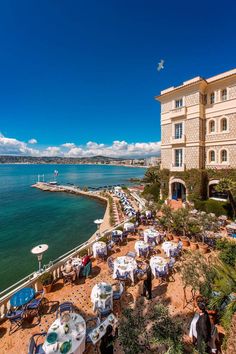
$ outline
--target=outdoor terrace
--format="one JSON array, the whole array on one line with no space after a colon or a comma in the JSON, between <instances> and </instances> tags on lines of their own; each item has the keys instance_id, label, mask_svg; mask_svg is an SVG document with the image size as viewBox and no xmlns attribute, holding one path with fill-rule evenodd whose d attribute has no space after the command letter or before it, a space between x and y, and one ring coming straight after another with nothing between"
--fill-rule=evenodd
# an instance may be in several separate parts
<instances>
[{"instance_id":1,"label":"outdoor terrace","mask_svg":"<svg viewBox=\"0 0 236 354\"><path fill-rule=\"evenodd\" d=\"M56 317L56 311L58 304L67 301L71 301L77 308L79 313L86 319L95 315L90 297L93 286L99 282L105 281L111 284L115 282L108 268L106 261L99 261L92 258L92 272L88 279L80 278L72 285L63 285L63 279L58 279L54 284L51 292L45 295L48 301L44 307L40 323L37 325L37 318L32 319L32 321L24 321L23 326L10 335L9 330L10 324L7 320L1 323L0 327L1 345L1 353L18 354L27 353L28 344L31 336L36 333L47 332L50 326L54 321ZM150 302L141 296L142 286L142 281L136 281L133 286L129 283L126 288L120 303L114 301L113 312L120 319L122 309L127 307L136 308L145 311L151 311L155 304L161 302L168 305L171 315L182 320L187 335L188 329L192 316L192 312L187 308L183 309L183 299L184 295L180 275L175 272L173 281L167 281L160 285L160 279L153 279L153 298ZM129 234L127 244L123 244L119 246L115 246L111 253L115 258L126 254L130 251L134 251L134 247L135 243L139 238L138 234ZM97 348L90 344L86 349L86 353L98 353ZM115 348L116 353L123 353L119 341L116 341ZM166 257L159 244L156 249L162 257ZM148 227L141 226L141 230Z\"/></svg>"}]
</instances>

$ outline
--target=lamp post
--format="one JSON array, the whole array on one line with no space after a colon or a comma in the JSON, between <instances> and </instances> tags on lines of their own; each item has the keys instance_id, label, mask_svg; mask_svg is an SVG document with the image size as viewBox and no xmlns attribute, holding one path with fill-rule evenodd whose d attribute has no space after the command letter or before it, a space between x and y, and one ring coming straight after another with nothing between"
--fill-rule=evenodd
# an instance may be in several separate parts
<instances>
[{"instance_id":1,"label":"lamp post","mask_svg":"<svg viewBox=\"0 0 236 354\"><path fill-rule=\"evenodd\" d=\"M31 250L31 253L37 256L39 267L39 272L41 272L42 266L42 261L43 253L48 250L48 245L46 244L42 244L40 245L39 245L35 247Z\"/></svg>"},{"instance_id":2,"label":"lamp post","mask_svg":"<svg viewBox=\"0 0 236 354\"><path fill-rule=\"evenodd\" d=\"M103 219L97 219L93 222L97 225L97 238L99 238L100 234L100 226L103 222Z\"/></svg>"}]
</instances>

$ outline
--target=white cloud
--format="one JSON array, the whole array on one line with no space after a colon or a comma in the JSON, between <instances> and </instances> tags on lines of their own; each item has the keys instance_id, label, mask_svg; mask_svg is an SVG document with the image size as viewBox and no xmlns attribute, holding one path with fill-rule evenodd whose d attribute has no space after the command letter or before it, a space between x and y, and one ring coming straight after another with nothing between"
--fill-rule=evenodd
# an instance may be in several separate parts
<instances>
[{"instance_id":1,"label":"white cloud","mask_svg":"<svg viewBox=\"0 0 236 354\"><path fill-rule=\"evenodd\" d=\"M73 143L65 143L61 145L63 147L70 148L70 149L75 147L77 146Z\"/></svg>"},{"instance_id":2,"label":"white cloud","mask_svg":"<svg viewBox=\"0 0 236 354\"><path fill-rule=\"evenodd\" d=\"M111 145L106 145L102 143L98 143L90 141L85 144L86 145L77 146L73 143L65 143L60 146L49 146L44 149L33 149L27 145L30 144L30 140L37 140L35 139L31 139L29 140L28 144L24 142L13 138L8 138L0 134L0 154L5 155L19 155L42 156L48 156L52 157L54 156L77 157L88 157L100 155L110 157L122 157L126 158L133 157L141 157L156 156L160 154L160 142L146 142L128 143L125 141L114 140Z\"/></svg>"},{"instance_id":3,"label":"white cloud","mask_svg":"<svg viewBox=\"0 0 236 354\"><path fill-rule=\"evenodd\" d=\"M4 136L1 133L0 138L0 154L3 155L25 155L38 156L40 155L40 151L35 149L29 148L26 143L18 140L14 138L8 138Z\"/></svg>"},{"instance_id":4,"label":"white cloud","mask_svg":"<svg viewBox=\"0 0 236 354\"><path fill-rule=\"evenodd\" d=\"M60 147L52 146L50 146L44 150L41 155L44 156L48 156L52 157L54 156L58 156L62 155L62 153Z\"/></svg>"},{"instance_id":5,"label":"white cloud","mask_svg":"<svg viewBox=\"0 0 236 354\"><path fill-rule=\"evenodd\" d=\"M37 144L37 140L33 138L29 140L28 143L29 144Z\"/></svg>"}]
</instances>

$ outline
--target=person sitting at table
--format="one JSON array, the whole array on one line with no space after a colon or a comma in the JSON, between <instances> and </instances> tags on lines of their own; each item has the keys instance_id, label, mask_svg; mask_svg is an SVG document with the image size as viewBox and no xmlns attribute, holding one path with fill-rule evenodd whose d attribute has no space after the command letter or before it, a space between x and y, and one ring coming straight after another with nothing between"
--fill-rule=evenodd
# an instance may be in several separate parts
<instances>
[{"instance_id":1,"label":"person sitting at table","mask_svg":"<svg viewBox=\"0 0 236 354\"><path fill-rule=\"evenodd\" d=\"M114 352L114 348L113 346L114 342L118 335L118 329L116 326L115 335L112 334L113 330L113 327L110 325L108 325L106 329L106 332L104 336L102 337L100 347L100 353L103 354L113 354Z\"/></svg>"},{"instance_id":2,"label":"person sitting at table","mask_svg":"<svg viewBox=\"0 0 236 354\"><path fill-rule=\"evenodd\" d=\"M143 285L143 292L142 296L145 296L146 298L146 293L148 293L148 299L151 300L152 298L152 273L150 265L148 260L145 261L145 262L147 266L146 270L146 274L144 278Z\"/></svg>"},{"instance_id":3,"label":"person sitting at table","mask_svg":"<svg viewBox=\"0 0 236 354\"><path fill-rule=\"evenodd\" d=\"M84 267L91 261L89 256L88 255L87 253L82 259L82 266Z\"/></svg>"},{"instance_id":4,"label":"person sitting at table","mask_svg":"<svg viewBox=\"0 0 236 354\"><path fill-rule=\"evenodd\" d=\"M76 277L76 273L74 269L72 264L72 260L68 260L62 270L64 276L65 275L67 277L71 276L73 282L74 280L75 282Z\"/></svg>"}]
</instances>

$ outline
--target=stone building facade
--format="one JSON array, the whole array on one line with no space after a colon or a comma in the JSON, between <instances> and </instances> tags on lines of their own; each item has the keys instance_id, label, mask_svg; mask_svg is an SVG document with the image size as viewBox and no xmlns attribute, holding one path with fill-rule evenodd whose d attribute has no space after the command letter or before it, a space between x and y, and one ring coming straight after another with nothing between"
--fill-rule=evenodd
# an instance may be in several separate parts
<instances>
[{"instance_id":1,"label":"stone building facade","mask_svg":"<svg viewBox=\"0 0 236 354\"><path fill-rule=\"evenodd\" d=\"M183 84L177 87L171 87L162 91L156 98L161 104L161 169L167 168L171 171L183 171L194 168L201 169L210 168L223 169L236 168L236 69L234 69L207 79L198 76L190 80L183 82ZM173 177L173 181L170 185L170 197L173 197L185 199L187 192L184 185L178 180L176 183Z\"/></svg>"}]
</instances>

